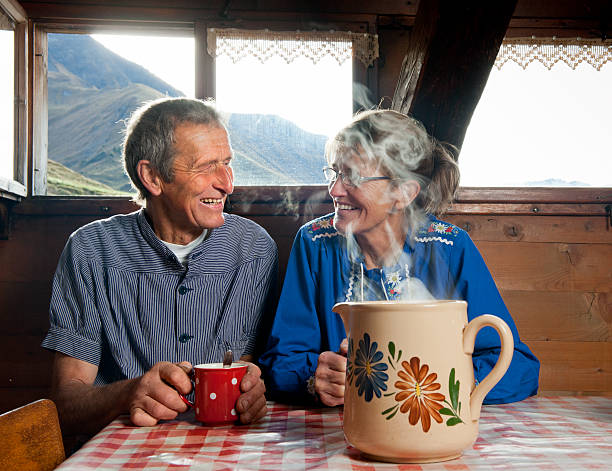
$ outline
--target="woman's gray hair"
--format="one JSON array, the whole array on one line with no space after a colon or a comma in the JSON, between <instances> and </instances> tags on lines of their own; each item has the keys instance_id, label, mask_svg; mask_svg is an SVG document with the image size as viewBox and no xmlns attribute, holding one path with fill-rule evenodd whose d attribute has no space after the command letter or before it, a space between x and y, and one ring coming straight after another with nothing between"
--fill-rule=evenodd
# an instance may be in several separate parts
<instances>
[{"instance_id":1,"label":"woman's gray hair","mask_svg":"<svg viewBox=\"0 0 612 471\"><path fill-rule=\"evenodd\" d=\"M351 122L326 143L325 154L329 164L339 157L357 153L367 163L376 167L386 175L400 181L416 180L421 188L416 200L416 206L428 213L438 215L444 212L452 201L459 183L459 169L457 163L457 149L449 144L441 143L429 135L420 122L399 112L391 110L370 110L356 114Z\"/></svg>"},{"instance_id":2,"label":"woman's gray hair","mask_svg":"<svg viewBox=\"0 0 612 471\"><path fill-rule=\"evenodd\" d=\"M169 182L174 180L173 165L175 157L174 141L174 135L177 125L184 123L199 124L226 129L223 120L219 112L214 108L213 103L196 99L184 98L160 98L146 103L134 112L127 123L122 155L124 168L138 194L133 199L142 205L149 193L139 178L137 171L138 162L142 160L148 160L152 168L158 171L164 181Z\"/></svg>"}]
</instances>

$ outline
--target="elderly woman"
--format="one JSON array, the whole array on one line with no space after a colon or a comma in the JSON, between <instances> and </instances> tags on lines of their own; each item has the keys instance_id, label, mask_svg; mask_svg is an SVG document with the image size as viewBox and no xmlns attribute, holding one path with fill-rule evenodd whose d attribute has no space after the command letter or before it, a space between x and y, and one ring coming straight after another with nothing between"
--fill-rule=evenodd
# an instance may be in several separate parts
<instances>
[{"instance_id":1,"label":"elderly woman","mask_svg":"<svg viewBox=\"0 0 612 471\"><path fill-rule=\"evenodd\" d=\"M311 397L329 406L343 404L347 348L346 335L341 318L331 310L336 302L383 299L420 300L431 298L467 300L469 320L483 313L494 313L508 324L514 337L515 347L512 363L504 377L487 395L484 403L502 403L520 400L537 393L539 362L520 339L515 325L478 250L466 232L435 217L447 208L458 185L459 171L450 149L431 138L419 122L395 111L377 110L359 114L326 145L326 157L329 166L324 169L335 211L304 225L297 234L290 256L282 292L266 350L260 361L264 368L269 391L277 398L296 401ZM487 327L478 333L473 358L476 381L482 380L495 365L500 351L500 342L496 331Z\"/></svg>"}]
</instances>

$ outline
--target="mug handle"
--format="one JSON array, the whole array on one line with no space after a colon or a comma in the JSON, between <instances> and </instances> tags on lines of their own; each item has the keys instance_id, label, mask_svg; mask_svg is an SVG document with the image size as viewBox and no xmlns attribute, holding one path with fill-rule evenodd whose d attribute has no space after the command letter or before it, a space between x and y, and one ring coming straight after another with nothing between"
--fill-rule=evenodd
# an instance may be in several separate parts
<instances>
[{"instance_id":1,"label":"mug handle","mask_svg":"<svg viewBox=\"0 0 612 471\"><path fill-rule=\"evenodd\" d=\"M501 342L501 349L499 357L494 367L489 373L476 387L472 392L470 396L470 408L472 421L479 420L483 400L488 392L494 387L503 376L510 365L513 356L514 348L514 344L512 332L506 323L499 317L489 314L484 314L473 319L467 326L464 331L463 340L463 349L466 354L472 355L474 348L476 335L479 330L486 326L492 327L498 332Z\"/></svg>"},{"instance_id":2,"label":"mug handle","mask_svg":"<svg viewBox=\"0 0 612 471\"><path fill-rule=\"evenodd\" d=\"M191 408L195 408L195 406L193 402L189 400L186 396L177 391L177 393L182 401L189 407ZM195 391L195 368L193 368L187 373L192 383L192 390Z\"/></svg>"}]
</instances>

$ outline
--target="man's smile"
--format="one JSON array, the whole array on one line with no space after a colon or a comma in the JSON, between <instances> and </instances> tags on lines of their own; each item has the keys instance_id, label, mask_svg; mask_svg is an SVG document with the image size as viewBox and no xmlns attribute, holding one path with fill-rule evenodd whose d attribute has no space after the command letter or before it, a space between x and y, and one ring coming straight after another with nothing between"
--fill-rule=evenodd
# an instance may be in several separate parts
<instances>
[{"instance_id":1,"label":"man's smile","mask_svg":"<svg viewBox=\"0 0 612 471\"><path fill-rule=\"evenodd\" d=\"M224 198L201 198L200 202L206 205L215 206L222 205L224 202Z\"/></svg>"}]
</instances>

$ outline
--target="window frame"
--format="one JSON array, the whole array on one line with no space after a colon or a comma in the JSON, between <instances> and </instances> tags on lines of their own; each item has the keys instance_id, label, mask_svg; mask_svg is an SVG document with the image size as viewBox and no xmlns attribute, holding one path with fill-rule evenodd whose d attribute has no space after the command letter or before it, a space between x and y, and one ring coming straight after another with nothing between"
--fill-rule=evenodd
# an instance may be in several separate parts
<instances>
[{"instance_id":1,"label":"window frame","mask_svg":"<svg viewBox=\"0 0 612 471\"><path fill-rule=\"evenodd\" d=\"M28 98L27 35L28 27L26 11L14 0L0 0L0 7L6 15L10 17L15 23L14 34L14 117L13 126L14 137L13 154L13 178L0 177L0 199L5 199L18 201L27 196L27 172L28 164L27 160L28 150L28 112L27 108Z\"/></svg>"},{"instance_id":2,"label":"window frame","mask_svg":"<svg viewBox=\"0 0 612 471\"><path fill-rule=\"evenodd\" d=\"M450 209L449 214L575 215L573 216L608 215L607 208L612 203L612 188L459 187L454 206ZM219 20L196 19L188 22L147 22L147 21L77 20L45 20L44 17L30 27L30 39L37 36L31 33L45 29L50 32L79 32L80 33L128 31L140 33L167 31L170 34L178 31L191 31L195 39L195 79L196 80L196 98L214 97L214 59L207 54L206 31L210 27L236 27L238 25ZM44 198L46 201L39 206L34 202L22 206L21 213L36 214L41 211L46 214L90 214L103 216L134 208L128 197L74 196L74 197L43 196L31 190L30 194L34 199ZM297 203L309 204L314 196L327 191L326 185L287 187L286 186L237 186L232 201L236 212L245 215L268 214L268 209L260 211L263 207L283 201L283 195L290 194ZM284 32L290 29L306 29L308 18L288 18L292 15L278 15L271 19L241 20L239 24L240 29L274 29ZM372 15L324 15L336 29L343 26L348 30L360 30L355 26L361 24L367 33L376 33L376 17ZM373 66L366 69L359 61L353 61L354 81L364 84L376 98L378 96L378 60ZM41 120L40 114L33 113L33 139L36 142L36 122ZM322 208L328 208L329 199L315 196ZM40 81L41 74L32 70L34 87ZM33 148L34 160L40 164L41 158ZM274 214L283 214L283 209L276 209ZM254 200L251 195L261 195ZM321 16L316 19L321 24ZM32 183L28 186L33 189Z\"/></svg>"},{"instance_id":3,"label":"window frame","mask_svg":"<svg viewBox=\"0 0 612 471\"><path fill-rule=\"evenodd\" d=\"M122 22L101 20L66 21L41 19L33 24L32 33L33 51L32 55L33 71L33 85L32 114L33 118L32 137L32 182L30 186L32 196L48 198L59 198L55 196L47 196L47 141L48 137L47 80L47 33L86 34L117 32L167 34L188 33L195 38L195 94L198 99L215 98L215 60L207 53L207 27L227 27L228 23L220 21L198 20L187 23L126 21ZM241 29L261 29L265 28L282 31L295 30L306 27L305 20L299 21L293 19L279 18L272 22L257 20L245 20L240 23ZM360 15L352 21L329 15L329 29L345 28L346 30L372 33L375 28L374 16L368 15ZM364 85L371 91L377 91L377 64L367 68L358 60L353 59L353 83ZM98 198L104 197L92 195L90 196L74 196L79 199ZM353 85L353 95L357 91Z\"/></svg>"},{"instance_id":4,"label":"window frame","mask_svg":"<svg viewBox=\"0 0 612 471\"><path fill-rule=\"evenodd\" d=\"M148 34L160 36L166 35L194 37L193 25L185 23L123 22L101 21L46 21L42 20L33 23L32 34L33 91L32 108L33 123L32 130L32 182L30 188L32 196L48 198L58 198L57 196L47 195L48 128L47 73L47 60L48 56L47 39L47 33L80 34L113 33L118 34L127 33L144 35ZM100 198L94 195L74 197L81 199Z\"/></svg>"}]
</instances>

